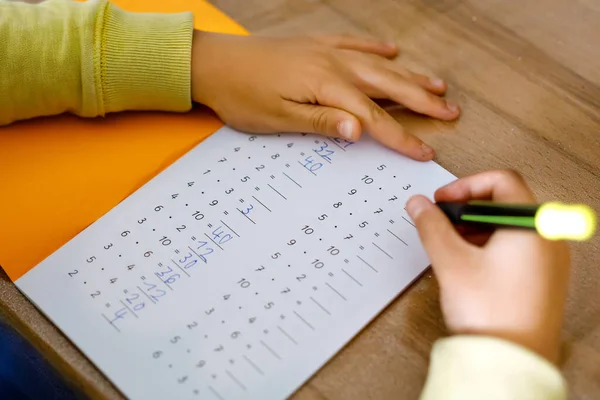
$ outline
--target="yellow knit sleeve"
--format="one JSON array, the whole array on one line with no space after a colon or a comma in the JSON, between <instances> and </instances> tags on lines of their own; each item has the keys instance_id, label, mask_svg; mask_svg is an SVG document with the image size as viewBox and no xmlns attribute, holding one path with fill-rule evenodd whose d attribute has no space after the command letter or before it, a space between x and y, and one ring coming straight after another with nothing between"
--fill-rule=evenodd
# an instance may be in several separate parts
<instances>
[{"instance_id":1,"label":"yellow knit sleeve","mask_svg":"<svg viewBox=\"0 0 600 400\"><path fill-rule=\"evenodd\" d=\"M67 0L48 0L38 5L0 0L0 125L35 117L71 113L84 117L103 116L108 113L129 110L153 110L181 112L191 109L191 50L193 31L193 17L191 13L164 14L127 12L105 0L90 0L86 2Z\"/></svg>"},{"instance_id":2,"label":"yellow knit sleeve","mask_svg":"<svg viewBox=\"0 0 600 400\"><path fill-rule=\"evenodd\" d=\"M510 342L492 337L461 335L440 340L436 342L431 354L429 373L420 400L496 400L515 399L538 400L565 400L567 396L566 384L558 369L548 361L527 349Z\"/></svg>"}]
</instances>

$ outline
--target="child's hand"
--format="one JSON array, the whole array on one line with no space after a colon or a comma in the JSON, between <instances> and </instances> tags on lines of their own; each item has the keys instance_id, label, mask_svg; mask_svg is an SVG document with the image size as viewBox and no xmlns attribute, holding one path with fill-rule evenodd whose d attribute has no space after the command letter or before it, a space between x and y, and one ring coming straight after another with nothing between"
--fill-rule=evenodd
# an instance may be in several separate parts
<instances>
[{"instance_id":1,"label":"child's hand","mask_svg":"<svg viewBox=\"0 0 600 400\"><path fill-rule=\"evenodd\" d=\"M239 130L256 133L297 132L314 133L356 141L364 129L381 143L417 160L431 160L435 152L420 140L406 132L388 113L377 105L371 98L392 100L420 113L446 120L456 119L460 113L458 107L439 96L445 93L447 86L443 81L410 72L386 58L397 55L397 48L382 42L344 37L287 38L247 37L197 32L194 36L192 70L192 100L211 107L225 123Z\"/></svg>"},{"instance_id":2,"label":"child's hand","mask_svg":"<svg viewBox=\"0 0 600 400\"><path fill-rule=\"evenodd\" d=\"M408 201L407 210L415 223L440 285L442 310L448 327L453 333L497 336L527 347L553 362L557 362L564 303L567 291L569 272L569 250L565 243L548 241L533 232L506 230L498 230L490 236L466 237L469 241L463 239L442 212L423 196L416 196ZM482 199L510 203L535 203L535 198L525 182L516 174L504 171L491 171L458 180L435 192L435 201L464 201L472 199Z\"/></svg>"}]
</instances>

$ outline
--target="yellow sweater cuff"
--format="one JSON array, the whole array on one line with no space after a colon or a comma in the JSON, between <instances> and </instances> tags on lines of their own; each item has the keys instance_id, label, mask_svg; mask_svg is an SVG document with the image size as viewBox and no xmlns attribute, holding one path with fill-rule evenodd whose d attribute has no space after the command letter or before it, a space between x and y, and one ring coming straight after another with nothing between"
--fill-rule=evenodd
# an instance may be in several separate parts
<instances>
[{"instance_id":1,"label":"yellow sweater cuff","mask_svg":"<svg viewBox=\"0 0 600 400\"><path fill-rule=\"evenodd\" d=\"M96 84L101 86L99 105L104 109L98 110L100 114L129 110L155 110L177 112L188 111L191 107L191 55L193 31L193 15L189 13L168 14L148 13L133 13L122 10L113 4L107 3L105 10L99 13L95 41L95 58Z\"/></svg>"},{"instance_id":2,"label":"yellow sweater cuff","mask_svg":"<svg viewBox=\"0 0 600 400\"><path fill-rule=\"evenodd\" d=\"M566 400L566 385L558 369L546 360L521 346L497 338L478 336L457 336L440 340L433 347L428 378L420 400L459 400L498 400L514 399L537 400Z\"/></svg>"}]
</instances>

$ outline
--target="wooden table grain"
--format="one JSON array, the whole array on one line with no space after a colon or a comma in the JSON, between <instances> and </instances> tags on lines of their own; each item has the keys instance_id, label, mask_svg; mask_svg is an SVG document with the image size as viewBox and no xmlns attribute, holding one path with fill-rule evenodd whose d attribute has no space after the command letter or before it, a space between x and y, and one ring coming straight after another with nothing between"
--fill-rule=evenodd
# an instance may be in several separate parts
<instances>
[{"instance_id":1,"label":"wooden table grain","mask_svg":"<svg viewBox=\"0 0 600 400\"><path fill-rule=\"evenodd\" d=\"M450 83L448 96L459 102L464 112L457 122L447 123L400 112L394 113L409 129L437 149L436 161L459 177L489 169L512 168L524 175L540 200L552 199L587 203L600 211L600 23L600 2L595 0L505 1L501 0L212 0L214 4L255 34L291 35L325 33L347 33L395 40L403 50L398 62L412 69L442 77ZM433 342L446 334L438 303L438 289L432 274L426 274L390 306L293 396L296 400L413 399L418 397L426 376L430 349ZM564 327L564 354L561 367L569 385L569 399L596 399L600 391L600 237L590 242L573 246L573 269ZM121 398L119 394L95 367L2 276L0 280L0 304L6 315L51 361L68 379L93 398Z\"/></svg>"}]
</instances>

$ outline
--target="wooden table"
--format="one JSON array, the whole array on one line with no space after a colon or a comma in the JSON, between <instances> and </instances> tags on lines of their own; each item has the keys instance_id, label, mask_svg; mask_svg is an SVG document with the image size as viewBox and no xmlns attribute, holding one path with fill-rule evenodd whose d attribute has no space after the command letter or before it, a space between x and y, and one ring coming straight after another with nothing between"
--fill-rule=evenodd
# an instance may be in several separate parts
<instances>
[{"instance_id":1,"label":"wooden table","mask_svg":"<svg viewBox=\"0 0 600 400\"><path fill-rule=\"evenodd\" d=\"M436 147L438 163L460 177L486 169L513 168L523 173L541 200L551 199L586 202L600 211L600 2L592 0L501 1L407 0L213 0L215 4L255 34L313 34L318 32L364 34L395 40L401 45L403 53L398 61L411 68L443 77L450 83L449 95L462 105L463 113L458 123L446 123L409 115L397 115L411 130ZM426 274L296 394L295 399L409 399L418 397L426 375L430 348L434 341L445 334L437 297L436 281ZM593 399L600 393L600 237L590 242L573 246L573 276L564 329L565 347L563 367L572 399ZM52 362L71 381L92 397L119 398L119 394L52 324L47 322L4 276L0 281L0 305L12 321Z\"/></svg>"}]
</instances>

